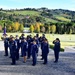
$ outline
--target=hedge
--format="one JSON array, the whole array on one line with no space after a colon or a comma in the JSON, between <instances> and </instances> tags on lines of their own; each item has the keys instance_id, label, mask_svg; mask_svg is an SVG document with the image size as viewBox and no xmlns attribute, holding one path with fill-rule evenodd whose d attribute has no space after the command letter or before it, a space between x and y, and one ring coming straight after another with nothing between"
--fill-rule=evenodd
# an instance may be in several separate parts
<instances>
[{"instance_id":1,"label":"hedge","mask_svg":"<svg viewBox=\"0 0 75 75\"><path fill-rule=\"evenodd\" d=\"M50 45L50 48L53 49L54 47L54 45ZM64 49L62 48L59 50L62 52L64 52Z\"/></svg>"}]
</instances>

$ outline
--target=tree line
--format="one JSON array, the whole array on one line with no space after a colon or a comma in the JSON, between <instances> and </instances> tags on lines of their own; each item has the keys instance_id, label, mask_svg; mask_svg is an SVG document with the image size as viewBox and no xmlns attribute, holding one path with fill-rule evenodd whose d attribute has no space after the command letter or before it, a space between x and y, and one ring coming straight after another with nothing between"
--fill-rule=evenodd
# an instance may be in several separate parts
<instances>
[{"instance_id":1,"label":"tree line","mask_svg":"<svg viewBox=\"0 0 75 75\"><path fill-rule=\"evenodd\" d=\"M30 26L27 26L28 23L26 23L24 24L16 21L16 22L11 21L7 20L1 20L0 23L0 32L2 32L4 27L4 23L6 25L7 31L8 32L23 32L24 28L24 27L28 27L30 30L31 33L35 32L36 33L47 33L60 34L75 34L75 22L59 22L55 23L47 22L42 23L42 22L29 23L29 25Z\"/></svg>"}]
</instances>

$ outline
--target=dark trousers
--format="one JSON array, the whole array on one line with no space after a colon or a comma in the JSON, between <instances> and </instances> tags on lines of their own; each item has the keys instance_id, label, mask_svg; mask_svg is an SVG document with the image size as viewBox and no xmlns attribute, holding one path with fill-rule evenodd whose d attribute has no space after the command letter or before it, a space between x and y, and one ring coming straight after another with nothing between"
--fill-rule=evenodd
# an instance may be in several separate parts
<instances>
[{"instance_id":1,"label":"dark trousers","mask_svg":"<svg viewBox=\"0 0 75 75\"><path fill-rule=\"evenodd\" d=\"M16 64L16 57L14 52L11 56L12 62L12 64Z\"/></svg>"},{"instance_id":2,"label":"dark trousers","mask_svg":"<svg viewBox=\"0 0 75 75\"><path fill-rule=\"evenodd\" d=\"M54 52L55 57L55 61L58 61L59 57L59 52Z\"/></svg>"},{"instance_id":3,"label":"dark trousers","mask_svg":"<svg viewBox=\"0 0 75 75\"><path fill-rule=\"evenodd\" d=\"M21 55L23 58L23 53L22 46L21 47Z\"/></svg>"},{"instance_id":4,"label":"dark trousers","mask_svg":"<svg viewBox=\"0 0 75 75\"><path fill-rule=\"evenodd\" d=\"M32 55L33 63L33 65L37 65L36 64L37 59L36 54L34 55Z\"/></svg>"},{"instance_id":5,"label":"dark trousers","mask_svg":"<svg viewBox=\"0 0 75 75\"><path fill-rule=\"evenodd\" d=\"M16 52L16 60L20 59L19 58L19 49L17 49Z\"/></svg>"},{"instance_id":6,"label":"dark trousers","mask_svg":"<svg viewBox=\"0 0 75 75\"><path fill-rule=\"evenodd\" d=\"M43 57L45 65L46 63L47 65L47 54L44 54Z\"/></svg>"},{"instance_id":7,"label":"dark trousers","mask_svg":"<svg viewBox=\"0 0 75 75\"><path fill-rule=\"evenodd\" d=\"M8 56L8 47L5 47L5 55Z\"/></svg>"},{"instance_id":8,"label":"dark trousers","mask_svg":"<svg viewBox=\"0 0 75 75\"><path fill-rule=\"evenodd\" d=\"M28 53L27 54L29 55L27 55L29 59L31 56L31 49L28 49Z\"/></svg>"}]
</instances>

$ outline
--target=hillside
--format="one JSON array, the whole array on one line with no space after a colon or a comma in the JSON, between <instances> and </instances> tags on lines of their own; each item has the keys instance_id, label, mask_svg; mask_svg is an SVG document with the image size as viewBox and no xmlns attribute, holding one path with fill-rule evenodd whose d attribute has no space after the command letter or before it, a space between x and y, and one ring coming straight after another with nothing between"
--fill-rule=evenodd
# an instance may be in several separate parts
<instances>
[{"instance_id":1,"label":"hillside","mask_svg":"<svg viewBox=\"0 0 75 75\"><path fill-rule=\"evenodd\" d=\"M27 18L31 17L31 19L35 18L34 19L37 17L40 17L42 20L43 23L45 21L50 22L54 22L52 23L57 22L69 22L73 20L75 20L75 11L66 10L60 9L51 10L47 8L41 8L37 9L25 8L27 9L23 9L9 10L2 10L1 8L0 13L0 20L8 20L15 21L16 18L16 20L20 20L20 21L24 19L26 18L24 17L29 17Z\"/></svg>"}]
</instances>

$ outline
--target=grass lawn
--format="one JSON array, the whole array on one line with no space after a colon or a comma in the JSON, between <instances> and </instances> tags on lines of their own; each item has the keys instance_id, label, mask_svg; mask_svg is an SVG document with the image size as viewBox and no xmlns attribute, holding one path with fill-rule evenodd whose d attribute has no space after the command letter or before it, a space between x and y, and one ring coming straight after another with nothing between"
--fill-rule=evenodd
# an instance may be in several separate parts
<instances>
[{"instance_id":1,"label":"grass lawn","mask_svg":"<svg viewBox=\"0 0 75 75\"><path fill-rule=\"evenodd\" d=\"M62 35L58 34L45 34L45 35L49 42L49 44L53 45L52 42L54 39L59 38L61 42L61 48L65 48L67 46L75 46L75 35L70 35L66 34ZM20 37L21 33L16 33L18 32L14 33L6 33L9 35L7 36L14 35L12 36L19 35ZM31 34L33 36L37 35L35 34L37 33L23 33L25 34L25 38L26 36ZM0 33L0 39L1 41L1 37L3 33ZM40 33L39 36L42 36L42 33Z\"/></svg>"}]
</instances>

